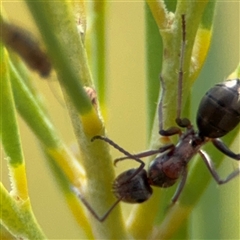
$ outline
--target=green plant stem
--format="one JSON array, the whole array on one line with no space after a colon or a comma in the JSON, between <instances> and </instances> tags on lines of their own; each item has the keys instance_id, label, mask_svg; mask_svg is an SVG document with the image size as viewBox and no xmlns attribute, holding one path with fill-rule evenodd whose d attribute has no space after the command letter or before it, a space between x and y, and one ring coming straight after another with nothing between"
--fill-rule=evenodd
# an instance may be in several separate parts
<instances>
[{"instance_id":1,"label":"green plant stem","mask_svg":"<svg viewBox=\"0 0 240 240\"><path fill-rule=\"evenodd\" d=\"M184 62L183 66L184 72L184 83L182 89L182 106L184 106L189 92L192 86L193 82L190 78L191 74L191 64L192 50L195 42L194 41L203 13L207 3L208 2L200 2L188 3L184 2L178 2L173 23L172 23L171 27L160 29L164 47L164 57L161 74L165 85L165 89L163 102L163 106L172 106L170 107L164 107L162 110L162 122L164 129L168 128L175 125L175 121L177 110L177 101L176 96L178 96L178 87L179 61L179 56L181 48L182 38L182 26L181 15L185 13L186 27L186 39L187 45L185 49L184 56ZM173 104L173 99L175 99L175 104Z\"/></svg>"},{"instance_id":2,"label":"green plant stem","mask_svg":"<svg viewBox=\"0 0 240 240\"><path fill-rule=\"evenodd\" d=\"M90 58L91 66L93 74L95 84L98 95L98 99L101 110L105 119L107 114L106 109L107 83L106 68L107 59L106 58L106 48L107 44L106 39L106 23L107 25L106 16L107 7L108 3L105 1L93 1L92 3L88 3L90 10L91 16L91 34L87 38L87 46Z\"/></svg>"},{"instance_id":3,"label":"green plant stem","mask_svg":"<svg viewBox=\"0 0 240 240\"><path fill-rule=\"evenodd\" d=\"M74 114L72 120L81 151L82 163L86 173L86 185L80 190L99 215L105 213L115 200L111 192L111 183L114 178L112 163L107 144L100 141L90 142L91 138L96 135L104 135L104 128L98 112L92 106L88 97L83 89L79 90L80 82L91 87L91 77L89 71L84 47L77 33L72 14L69 10L68 3L63 1L58 3L54 2L36 2L26 1L33 16L40 30L58 76L60 83L74 107L77 109L78 114ZM95 237L105 239L128 238L125 232L124 225L118 206L110 216L115 218L114 223L108 219L103 223L97 222L94 218L90 217L90 219ZM68 85L74 86L73 92ZM69 48L70 43L73 48Z\"/></svg>"},{"instance_id":4,"label":"green plant stem","mask_svg":"<svg viewBox=\"0 0 240 240\"><path fill-rule=\"evenodd\" d=\"M168 12L165 5L164 1L160 0L161 1L151 0L146 0L147 5L148 4L153 16L154 16L156 22L160 30L161 29L167 28L167 26L171 20L171 17Z\"/></svg>"},{"instance_id":5,"label":"green plant stem","mask_svg":"<svg viewBox=\"0 0 240 240\"><path fill-rule=\"evenodd\" d=\"M24 159L22 151L21 142L19 136L19 132L16 117L15 107L12 92L7 63L8 57L5 50L3 54L3 49L1 49L1 66L4 70L1 75L1 97L0 108L1 130L1 138L4 148L7 157L10 175L10 180L12 184L12 188L14 195L25 201L28 197L28 191Z\"/></svg>"},{"instance_id":6,"label":"green plant stem","mask_svg":"<svg viewBox=\"0 0 240 240\"><path fill-rule=\"evenodd\" d=\"M0 226L0 238L4 240L6 239L9 240L15 240L17 239L13 236L15 235L12 235L1 223Z\"/></svg>"},{"instance_id":7,"label":"green plant stem","mask_svg":"<svg viewBox=\"0 0 240 240\"><path fill-rule=\"evenodd\" d=\"M86 171L86 178L87 180L85 188L83 188L87 190L80 189L81 192L87 200L91 204L93 208L99 216L102 216L110 207L115 201L112 192L108 190L110 190L112 186L111 184L114 178L113 167L111 160L111 157L109 153L109 146L105 142L97 140L93 143L88 139L84 136L81 124L80 124L77 112L75 110L72 106L67 96L65 96L69 113L71 117L72 123L77 141L80 149L82 158L81 161L83 166ZM118 206L110 216L116 219L114 225L111 221L107 219L104 223L100 223L95 219L90 216L92 229L95 227L94 232L96 237L98 238L102 237L111 238L115 237L120 238L125 237L124 228L123 222L119 207ZM113 232L108 230L106 234L106 229L109 229L110 227ZM103 171L99 171L100 169L104 169ZM106 169L108 170L106 177ZM115 228L118 229L117 233ZM98 191L100 187L101 191Z\"/></svg>"},{"instance_id":8,"label":"green plant stem","mask_svg":"<svg viewBox=\"0 0 240 240\"><path fill-rule=\"evenodd\" d=\"M82 169L77 161L74 157L70 155L66 148L61 141L54 127L51 123L48 117L35 100L33 96L21 78L12 64L10 62L10 73L15 101L18 102L17 109L21 115L38 138L43 145L47 148L50 154L53 154L56 160L66 174L69 178L71 182L77 182L77 185L79 185L79 179L84 178L84 174Z\"/></svg>"},{"instance_id":9,"label":"green plant stem","mask_svg":"<svg viewBox=\"0 0 240 240\"><path fill-rule=\"evenodd\" d=\"M162 63L162 59L158 57L161 56L163 52L162 42L158 28L158 27L147 4L145 4L145 18L146 24L145 28L146 34L146 83L147 99L146 97L147 103L147 124L148 141L149 143L153 127L154 119L156 111L156 104L159 98L160 81L159 76Z\"/></svg>"},{"instance_id":10,"label":"green plant stem","mask_svg":"<svg viewBox=\"0 0 240 240\"><path fill-rule=\"evenodd\" d=\"M79 200L75 195L72 190L71 191L72 186L68 179L62 170L56 162L54 158L49 154L46 148L42 148L43 152L44 153L48 163L57 181L58 185L61 191L64 195L66 201L71 211L77 222L82 229L85 233L88 239L92 239L94 238L92 228L89 219L85 216L85 212Z\"/></svg>"},{"instance_id":11,"label":"green plant stem","mask_svg":"<svg viewBox=\"0 0 240 240\"><path fill-rule=\"evenodd\" d=\"M57 180L62 184L64 178L66 182L66 175L68 180L68 187L72 182L72 185L79 186L84 185L85 180L85 174L81 167L75 158L70 153L63 144L58 136L56 131L51 123L47 114L45 110L42 110L42 108L35 99L35 95L32 95L31 93L12 64L10 62L10 67L11 79L13 83L14 96L16 101L18 102L18 110L24 119L31 128L40 141L44 150L49 157L53 161L56 166L61 169L61 174L57 174ZM69 187L63 192L69 205L72 210L74 204L75 208L73 213L77 221L82 227L84 222L84 230L87 230L86 234L88 235L90 231L88 231L87 222L86 218L81 206L76 204L76 199L72 201L72 196L73 194Z\"/></svg>"},{"instance_id":12,"label":"green plant stem","mask_svg":"<svg viewBox=\"0 0 240 240\"><path fill-rule=\"evenodd\" d=\"M53 64L57 72L59 81L63 86L79 113L84 115L92 110L92 106L89 99L82 86L82 84L90 85L92 83L89 69L87 64L87 60L85 50L83 46L82 41L77 31L72 14L70 5L64 1L60 2L43 2L31 1L25 0L40 30ZM67 27L64 32L62 26ZM70 44L72 48L68 48ZM67 58L63 56L68 56Z\"/></svg>"},{"instance_id":13,"label":"green plant stem","mask_svg":"<svg viewBox=\"0 0 240 240\"><path fill-rule=\"evenodd\" d=\"M188 109L190 105L186 103L193 81L196 77L203 64L206 57L202 57L197 68L192 68L191 56L198 58L198 56L192 56L194 45L199 43L200 42L195 43L195 36L199 34L199 30L203 25L200 24L207 5L207 1L190 3L180 1L177 3L175 15L168 13L161 1L156 6L156 2L152 2L147 2L158 25L162 37L164 53L163 57L162 70L161 72L166 89L164 93L162 122L164 129L176 125L175 121L177 110L178 80L179 70L179 56L181 51L182 37L182 26L181 15L184 14L186 22L186 31L187 45L184 54L183 70L184 72L184 79L182 93L183 103ZM130 215L129 228L130 232L134 232L136 238L141 238L140 234L145 234L142 236L147 236L152 230L152 225L154 225L151 211L147 211L147 209L159 209L159 204L163 210L165 207L166 201L161 201L159 193L156 197L153 194L154 201L147 202L134 208L134 214ZM166 138L161 138L161 136L157 136L159 129L159 119L155 117L152 134L151 149L155 149L158 144L159 146L159 137L160 139L160 144L166 144ZM142 214L148 219L150 219L151 224L146 224L147 227L138 234L135 230L136 226L140 226L139 219ZM208 23L209 29L211 29L213 17L210 17ZM166 231L172 236L173 233L170 228L172 224L169 220L170 227ZM207 6L211 9L210 13L212 14L214 6ZM205 44L202 38L200 44ZM168 219L168 214L162 217ZM156 71L152 66L151 72ZM208 50L207 46L204 52L205 54ZM158 109L155 116L159 116ZM211 37L206 39L210 42ZM182 222L178 226L175 230L179 228ZM184 238L184 236L177 236L180 238ZM165 198L169 199L170 195ZM154 79L154 81L158 81L158 79ZM161 211L159 211L159 215L161 215ZM182 231L181 234L187 231ZM186 113L187 109L183 111ZM153 239L159 239L154 237L153 237ZM158 14L160 12L163 14Z\"/></svg>"},{"instance_id":14,"label":"green plant stem","mask_svg":"<svg viewBox=\"0 0 240 240\"><path fill-rule=\"evenodd\" d=\"M35 239L47 239L46 237L40 228L32 212L30 204L29 199L25 201L19 201L14 199L7 191L3 186L1 182L0 184L0 192L1 200L0 204L1 214L1 218L2 222L9 232L18 238Z\"/></svg>"},{"instance_id":15,"label":"green plant stem","mask_svg":"<svg viewBox=\"0 0 240 240\"><path fill-rule=\"evenodd\" d=\"M57 174L57 179L60 184L64 181L63 177L68 179L68 187L72 182L72 185L79 186L84 185L85 180L85 174L83 170L76 159L66 148L61 141L56 131L50 121L48 115L46 115L46 111L41 109L42 108L35 99L35 95L33 96L29 90L12 64L10 62L10 68L11 78L14 88L13 86L14 95L15 99L18 103L17 107L19 112L35 134L40 141L43 148L46 153L56 166L61 169L61 174ZM76 204L72 198L71 194L73 194L69 187L63 192L71 209L75 206L75 208L73 213L76 219L82 227L83 222L85 227L84 230L90 229L87 226L85 214L81 208L83 207L78 204L76 207ZM85 234L89 234L89 230L88 232ZM51 166L51 162L49 162Z\"/></svg>"},{"instance_id":16,"label":"green plant stem","mask_svg":"<svg viewBox=\"0 0 240 240\"><path fill-rule=\"evenodd\" d=\"M1 199L0 203L1 215L1 222L7 230L16 237L22 237L30 239L46 239L46 238L36 220L31 209L30 201L28 195L28 191L25 167L25 163L22 151L18 127L16 119L15 105L12 93L11 85L8 68L8 56L1 46L1 49L1 96L0 100L1 138L5 152L7 156L10 178L12 189L11 196L1 183L0 186L0 193Z\"/></svg>"}]
</instances>

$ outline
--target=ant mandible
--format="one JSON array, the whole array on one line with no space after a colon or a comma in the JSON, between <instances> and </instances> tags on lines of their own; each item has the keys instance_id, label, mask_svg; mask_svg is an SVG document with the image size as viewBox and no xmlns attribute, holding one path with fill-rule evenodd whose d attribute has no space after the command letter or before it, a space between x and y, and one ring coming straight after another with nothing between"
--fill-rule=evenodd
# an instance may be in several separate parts
<instances>
[{"instance_id":1,"label":"ant mandible","mask_svg":"<svg viewBox=\"0 0 240 240\"><path fill-rule=\"evenodd\" d=\"M122 173L114 180L113 187L113 192L117 198L116 202L112 205L104 215L100 217L94 210L77 189L72 188L87 208L98 221L104 221L119 202L122 201L129 203L140 203L145 201L151 196L152 192L151 186L163 187L164 188L172 186L180 177L180 182L172 199L172 205L177 201L182 191L187 179L187 165L194 155L199 154L213 177L218 184L222 184L226 183L238 175L240 172L239 168L230 174L223 180L219 177L209 157L201 148L207 142L211 141L217 149L229 157L236 160L240 160L240 154L233 153L219 138L225 135L237 126L240 121L240 79L228 80L222 83L216 85L208 91L202 99L197 112L197 121L198 131L195 130L189 119L185 118L180 118L183 74L183 63L186 40L185 38L186 34L185 16L182 14L182 41L179 72L178 87L178 95L177 116L176 121L177 127L172 127L163 131L162 120L162 109L164 94L164 83L161 75L160 78L163 94L159 104L159 115L160 129L159 134L163 136L170 136L178 134L180 139L176 145L172 144L166 145L156 150L150 150L134 155L131 154L106 137L102 136L96 136L92 138L92 142L97 139L105 141L124 154L125 157L115 159L114 164L125 159L133 159L141 164L138 168L128 170ZM147 172L144 168L145 164L140 158L150 156L158 153L156 158L151 163ZM185 132L182 132L181 128L186 128Z\"/></svg>"}]
</instances>

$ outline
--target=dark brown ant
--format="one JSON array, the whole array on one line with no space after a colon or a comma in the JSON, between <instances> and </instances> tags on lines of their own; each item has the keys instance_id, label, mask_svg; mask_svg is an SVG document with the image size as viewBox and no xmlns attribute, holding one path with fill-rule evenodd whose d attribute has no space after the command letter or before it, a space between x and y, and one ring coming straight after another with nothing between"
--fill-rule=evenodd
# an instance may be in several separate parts
<instances>
[{"instance_id":1,"label":"dark brown ant","mask_svg":"<svg viewBox=\"0 0 240 240\"><path fill-rule=\"evenodd\" d=\"M95 136L92 141L99 139L105 141L124 154L126 157L119 158L114 161L114 164L125 159L133 159L141 164L138 168L128 170L120 174L115 180L113 184L113 192L117 199L111 207L103 216L99 217L93 209L77 189L73 188L75 192L95 218L100 221L104 221L119 202L122 201L129 203L140 203L145 201L151 196L152 192L151 186L163 187L164 188L172 186L180 177L180 182L172 199L172 205L177 201L182 191L187 179L187 165L194 155L199 154L213 177L218 184L224 184L240 174L240 168L234 171L223 180L219 176L214 167L210 158L201 148L206 143L211 141L217 149L229 157L236 160L240 160L240 154L233 153L219 138L225 135L237 126L240 121L240 79L228 80L222 83L216 85L208 91L201 101L197 114L197 121L198 131L194 130L195 129L188 118L180 119L181 105L181 99L183 75L183 63L185 46L186 42L185 37L185 18L182 14L182 43L180 59L180 70L179 72L177 118L176 119L177 127L172 127L163 131L162 120L162 109L164 94L164 82L162 77L160 77L163 93L159 106L159 115L160 129L159 134L163 136L170 136L178 134L180 139L176 145L172 144L167 145L155 150L151 150L134 155L131 154L106 137L100 136ZM140 158L150 156L158 153L156 158L151 163L147 172L144 168L145 164ZM181 128L186 128L185 132L182 132Z\"/></svg>"},{"instance_id":2,"label":"dark brown ant","mask_svg":"<svg viewBox=\"0 0 240 240\"><path fill-rule=\"evenodd\" d=\"M10 23L5 22L1 19L0 25L1 29L0 36L0 40L3 41L6 46L18 54L31 69L36 71L43 77L48 77L50 73L52 68L51 64L47 55L40 47L38 42L31 33L21 27L15 25Z\"/></svg>"}]
</instances>

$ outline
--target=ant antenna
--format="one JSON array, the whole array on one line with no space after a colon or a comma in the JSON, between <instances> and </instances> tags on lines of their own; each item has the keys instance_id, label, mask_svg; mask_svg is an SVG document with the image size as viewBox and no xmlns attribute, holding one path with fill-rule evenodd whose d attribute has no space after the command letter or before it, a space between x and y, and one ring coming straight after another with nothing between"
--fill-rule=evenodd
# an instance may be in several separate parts
<instances>
[{"instance_id":1,"label":"ant antenna","mask_svg":"<svg viewBox=\"0 0 240 240\"><path fill-rule=\"evenodd\" d=\"M117 205L122 199L123 197L120 198L116 200L112 206L101 216L100 216L96 213L92 207L87 201L78 189L78 188L72 186L72 190L76 195L82 202L89 211L98 221L103 222L108 216Z\"/></svg>"},{"instance_id":2,"label":"ant antenna","mask_svg":"<svg viewBox=\"0 0 240 240\"><path fill-rule=\"evenodd\" d=\"M97 136L99 135L92 137L91 141L96 141L94 140L98 139L102 140L106 142L125 155L129 157L127 158L133 159L139 163L140 163L140 165L135 171L126 181L126 183L128 182L138 174L141 172L145 165L145 164L142 160L131 154L129 152L122 148L117 144L108 138L104 136ZM121 160L116 159L114 162L115 167L116 165L116 163Z\"/></svg>"}]
</instances>

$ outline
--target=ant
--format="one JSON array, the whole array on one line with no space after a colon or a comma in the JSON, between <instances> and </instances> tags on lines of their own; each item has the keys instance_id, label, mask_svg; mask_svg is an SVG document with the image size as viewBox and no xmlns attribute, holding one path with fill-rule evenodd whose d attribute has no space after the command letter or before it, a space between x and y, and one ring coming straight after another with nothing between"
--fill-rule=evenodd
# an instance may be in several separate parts
<instances>
[{"instance_id":1,"label":"ant","mask_svg":"<svg viewBox=\"0 0 240 240\"><path fill-rule=\"evenodd\" d=\"M95 218L101 222L105 220L118 203L122 201L129 203L140 203L146 201L151 195L153 191L151 186L163 187L164 188L172 186L180 177L180 182L172 199L172 205L177 201L184 187L187 177L187 165L194 155L199 154L218 185L226 183L235 177L240 174L239 168L234 171L223 180L219 176L214 167L210 158L201 148L205 144L211 141L217 149L229 157L236 160L240 160L240 154L233 153L219 138L225 135L237 126L240 121L240 79L228 80L222 83L216 85L208 91L202 99L197 112L197 123L198 131L195 130L189 119L185 118L180 118L181 106L181 89L183 78L183 66L184 52L186 43L185 36L186 36L185 15L182 15L182 42L180 60L180 65L178 83L178 95L177 116L176 121L177 127L172 127L163 131L162 120L162 110L164 94L164 84L162 76L160 76L163 92L159 105L160 135L165 136L179 135L179 140L177 144L168 144L156 150L150 150L134 155L131 154L106 137L102 136L96 136L92 138L92 142L97 139L107 142L126 156L114 160L114 166L118 162L127 159L132 159L140 163L139 167L135 169L130 169L122 173L114 180L113 187L113 192L118 199L103 216L99 217L93 209L77 189L73 188L74 191ZM145 164L140 158L158 154L150 164L148 171L144 169ZM186 128L185 132L182 132L181 128Z\"/></svg>"}]
</instances>

